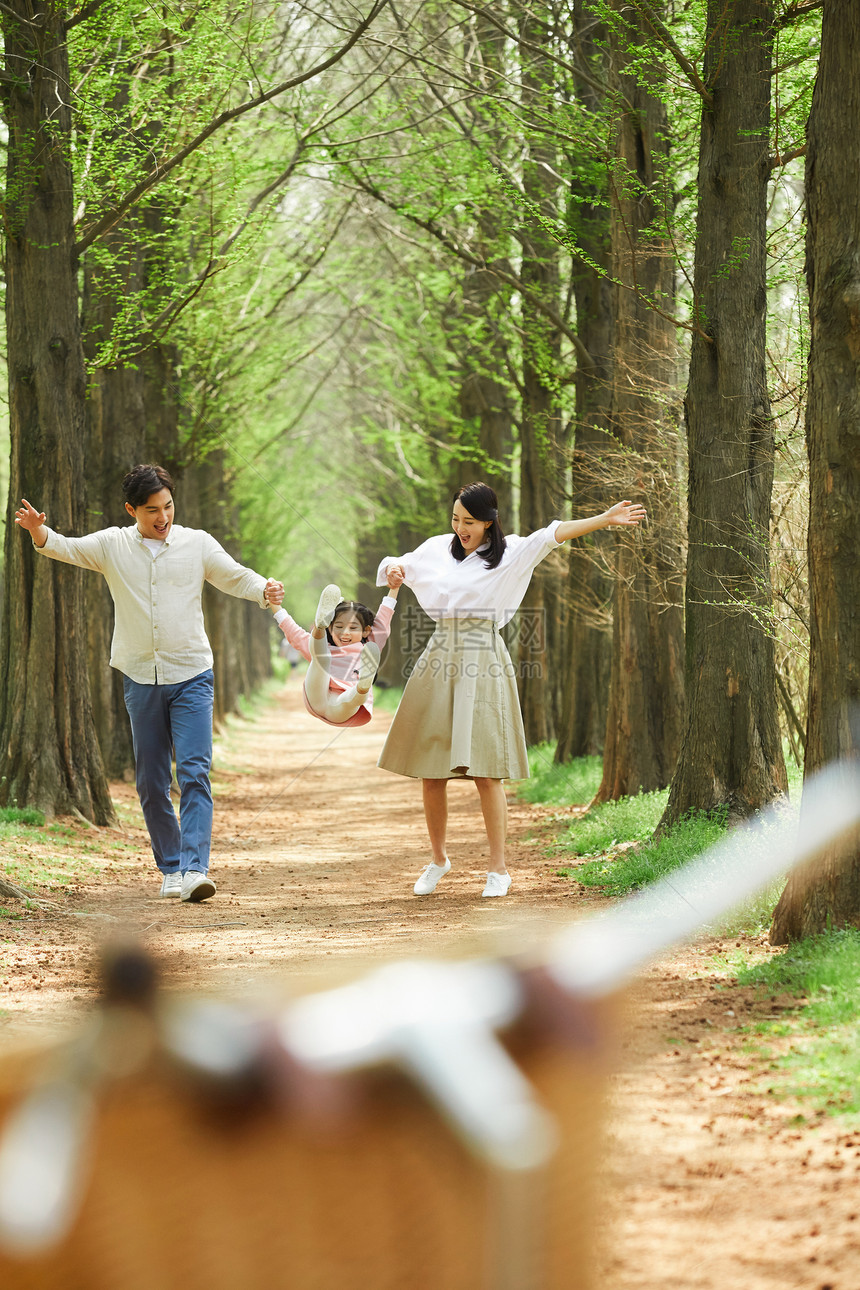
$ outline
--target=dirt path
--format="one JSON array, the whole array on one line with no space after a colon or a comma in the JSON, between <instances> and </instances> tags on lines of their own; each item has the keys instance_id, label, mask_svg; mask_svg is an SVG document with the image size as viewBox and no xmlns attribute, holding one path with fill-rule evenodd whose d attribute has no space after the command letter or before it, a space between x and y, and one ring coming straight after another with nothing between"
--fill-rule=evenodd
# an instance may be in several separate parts
<instances>
[{"instance_id":1,"label":"dirt path","mask_svg":"<svg viewBox=\"0 0 860 1290\"><path fill-rule=\"evenodd\" d=\"M546 855L540 827L551 812L513 801L510 817L512 893L504 900L484 901L485 845L473 786L455 783L451 790L451 856L456 868L431 898L413 898L410 887L427 858L417 785L374 769L389 718L380 713L369 727L337 733L306 715L295 679L250 721L235 721L219 743L216 761L215 899L197 906L157 900L158 883L131 786L114 786L125 827L89 833L88 867L54 910L0 928L0 1044L51 1035L88 1007L95 989L94 953L105 932L132 928L165 961L169 988L235 994L268 984L300 990L329 960L435 953L448 942L464 953L487 937L504 938L525 920L568 920L582 913L584 898ZM731 947L708 941L671 956L644 976L634 992L625 1042L626 1067L613 1079L611 1137L602 1172L609 1186L602 1284L614 1290L857 1290L860 1285L860 1138L838 1121L796 1124L797 1109L766 1095L770 1072L743 1027L783 1005L738 989L722 990L712 971L713 956ZM740 949L761 955L761 945L744 941Z\"/></svg>"}]
</instances>

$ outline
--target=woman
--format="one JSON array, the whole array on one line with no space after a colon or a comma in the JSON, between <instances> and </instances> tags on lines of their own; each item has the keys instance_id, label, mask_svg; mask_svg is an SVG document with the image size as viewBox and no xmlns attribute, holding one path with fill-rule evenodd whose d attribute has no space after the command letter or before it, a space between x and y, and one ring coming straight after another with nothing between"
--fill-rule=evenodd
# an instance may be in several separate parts
<instances>
[{"instance_id":1,"label":"woman","mask_svg":"<svg viewBox=\"0 0 860 1290\"><path fill-rule=\"evenodd\" d=\"M404 557L385 557L378 568L377 585L384 586L390 574L401 575L437 628L410 676L378 762L381 768L423 780L424 810L433 857L414 885L415 895L430 894L452 866L446 852L447 779L472 778L478 790L490 851L484 897L506 896L512 882L505 863L507 805L502 780L529 776L525 740L513 666L499 631L518 609L536 565L563 542L606 527L634 527L646 516L643 506L623 500L602 514L582 520L556 521L526 537L504 535L499 519L496 494L488 485L478 482L460 488L453 499L452 540L444 534L432 537Z\"/></svg>"}]
</instances>

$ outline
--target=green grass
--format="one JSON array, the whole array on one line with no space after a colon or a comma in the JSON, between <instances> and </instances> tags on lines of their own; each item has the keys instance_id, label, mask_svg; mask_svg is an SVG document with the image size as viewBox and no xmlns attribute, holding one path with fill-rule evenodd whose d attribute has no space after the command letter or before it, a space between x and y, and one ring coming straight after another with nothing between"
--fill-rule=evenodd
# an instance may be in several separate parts
<instances>
[{"instance_id":1,"label":"green grass","mask_svg":"<svg viewBox=\"0 0 860 1290\"><path fill-rule=\"evenodd\" d=\"M35 822L27 823L19 819L15 820L0 819L0 852L6 853L10 845L20 840L36 842L43 842L46 837L47 830L42 827L37 827ZM44 816L41 816L40 824L44 827Z\"/></svg>"},{"instance_id":2,"label":"green grass","mask_svg":"<svg viewBox=\"0 0 860 1290\"><path fill-rule=\"evenodd\" d=\"M517 789L517 795L529 802L556 804L584 805L591 801L599 786L602 776L602 760L599 756L583 757L559 764L553 761L556 744L550 742L532 746L528 750L528 756L531 778L520 783Z\"/></svg>"},{"instance_id":3,"label":"green grass","mask_svg":"<svg viewBox=\"0 0 860 1290\"><path fill-rule=\"evenodd\" d=\"M89 853L101 851L101 844L91 841L91 835L64 823L46 823L44 815L36 810L13 810L9 808L0 814L0 872L15 884L26 888L38 885L56 889L74 883L82 874L95 871L99 866L88 859ZM16 916L7 910L0 918ZM49 854L38 854L38 848L45 848Z\"/></svg>"},{"instance_id":4,"label":"green grass","mask_svg":"<svg viewBox=\"0 0 860 1290\"><path fill-rule=\"evenodd\" d=\"M567 851L577 856L594 856L609 852L620 844L643 843L650 838L664 811L669 790L640 794L600 804L591 808L584 816L571 822L567 832L560 837ZM625 883L624 890L643 883ZM596 879L591 885L606 885ZM624 859L618 863L625 865L631 861ZM599 870L589 869L596 877Z\"/></svg>"},{"instance_id":5,"label":"green grass","mask_svg":"<svg viewBox=\"0 0 860 1290\"><path fill-rule=\"evenodd\" d=\"M583 885L600 888L613 898L623 897L664 877L681 868L719 841L726 832L725 812L691 812L656 838L651 836L661 815L666 796L665 791L621 800L596 807L580 820L572 822L567 834L560 839L567 853L595 856L583 864L560 869L560 873L574 878ZM781 875L707 930L720 935L765 932L769 926L773 910L786 880ZM749 845L754 848L758 843L751 837Z\"/></svg>"},{"instance_id":6,"label":"green grass","mask_svg":"<svg viewBox=\"0 0 860 1290\"><path fill-rule=\"evenodd\" d=\"M595 857L583 865L558 870L562 875L574 877L585 885L604 888L611 896L621 896L651 882L683 864L718 839L724 830L723 818L698 815L682 821L656 842L649 841L664 811L668 797L668 789L597 804L582 815L569 819L557 838L554 851L562 861L564 856ZM518 795L528 801L557 805L582 805L591 802L602 778L602 759L597 756L579 758L564 764L553 763L554 744L548 743L529 748L529 761L532 777L518 786Z\"/></svg>"},{"instance_id":7,"label":"green grass","mask_svg":"<svg viewBox=\"0 0 860 1290\"><path fill-rule=\"evenodd\" d=\"M2 866L2 872L15 884L30 889L35 885L56 889L75 883L84 875L98 871L100 866L84 859L70 847L52 855L33 857L14 857L5 861Z\"/></svg>"},{"instance_id":8,"label":"green grass","mask_svg":"<svg viewBox=\"0 0 860 1290\"><path fill-rule=\"evenodd\" d=\"M859 993L860 979L860 931L850 928L830 931L798 942L761 964L740 966L736 973L738 983L745 985L762 985L771 992L780 991L808 1000L807 1015L821 1025L826 1027L856 1022L860 1018Z\"/></svg>"},{"instance_id":9,"label":"green grass","mask_svg":"<svg viewBox=\"0 0 860 1290\"><path fill-rule=\"evenodd\" d=\"M725 817L693 813L665 831L659 839L651 841L651 836L665 808L666 792L659 792L607 803L588 814L601 816L590 823L588 815L582 822L584 830L575 840L575 854L603 851L609 853L576 868L573 872L577 880L585 885L603 887L610 896L619 897L652 883L682 866L720 839L725 831ZM612 853L612 848L620 843L640 843L618 853Z\"/></svg>"},{"instance_id":10,"label":"green grass","mask_svg":"<svg viewBox=\"0 0 860 1290\"><path fill-rule=\"evenodd\" d=\"M29 808L6 807L0 809L0 823L20 823L26 825L42 826L45 822L45 817L43 813L35 809Z\"/></svg>"},{"instance_id":11,"label":"green grass","mask_svg":"<svg viewBox=\"0 0 860 1290\"><path fill-rule=\"evenodd\" d=\"M667 789L600 804L569 820L559 834L553 851L563 865L564 856L586 857L586 863L558 869L561 875L572 877L584 885L601 888L612 897L622 897L661 878L686 864L719 840L725 831L725 812L693 812L670 828L657 841L651 838L669 799ZM591 801L600 783L602 769L600 757L580 758L562 766L553 763L554 744L532 746L528 754L533 777L518 786L518 795L526 800L554 805L582 805ZM712 930L725 934L766 929L785 880L777 880ZM799 801L803 773L786 754L791 802Z\"/></svg>"},{"instance_id":12,"label":"green grass","mask_svg":"<svg viewBox=\"0 0 860 1290\"><path fill-rule=\"evenodd\" d=\"M773 1065L780 1091L809 1101L820 1113L860 1115L860 991L860 930L836 930L803 940L761 964L735 967L738 984L759 986L770 994L785 993L796 997L798 1009L758 1028L765 1040L790 1036L791 1050L775 1058Z\"/></svg>"},{"instance_id":13,"label":"green grass","mask_svg":"<svg viewBox=\"0 0 860 1290\"><path fill-rule=\"evenodd\" d=\"M403 694L403 687L394 686L384 688L374 687L373 694L374 710L394 713Z\"/></svg>"},{"instance_id":14,"label":"green grass","mask_svg":"<svg viewBox=\"0 0 860 1290\"><path fill-rule=\"evenodd\" d=\"M757 986L771 994L794 995L797 1009L780 1015L756 1024L750 1038L759 1051L764 1044L771 1064L771 1092L804 1100L820 1114L860 1115L860 930L835 931L802 942L758 965L745 961L724 965L740 986ZM643 794L596 806L580 816L565 820L552 851L563 864L563 856L592 857L584 863L560 868L558 872L619 898L673 872L718 841L725 832L725 813L691 813L654 841L652 835L666 804L667 791ZM600 758L584 758L560 767L553 764L553 744L529 749L533 778L518 787L518 794L527 800L555 805L581 805L591 801L601 779ZM779 879L712 930L724 935L766 930L785 879ZM786 757L791 805L800 803L803 770Z\"/></svg>"}]
</instances>

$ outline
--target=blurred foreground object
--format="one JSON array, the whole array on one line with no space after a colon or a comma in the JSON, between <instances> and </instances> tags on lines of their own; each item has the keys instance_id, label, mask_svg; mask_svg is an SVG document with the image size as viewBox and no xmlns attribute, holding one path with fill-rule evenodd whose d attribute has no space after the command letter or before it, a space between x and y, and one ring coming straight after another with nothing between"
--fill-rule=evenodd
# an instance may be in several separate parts
<instances>
[{"instance_id":1,"label":"blurred foreground object","mask_svg":"<svg viewBox=\"0 0 860 1290\"><path fill-rule=\"evenodd\" d=\"M683 871L555 937L536 958L458 962L394 961L350 983L304 996L270 1016L211 1000L176 1004L159 1000L151 962L135 948L119 951L106 964L104 1003L89 1025L49 1057L9 1059L0 1068L0 1286L8 1290L469 1290L587 1290L598 1202L595 1183L615 994L644 963L726 911L764 883L832 842L860 819L860 774L853 766L834 768L805 789L800 825L776 809L762 814L755 827L738 829Z\"/></svg>"}]
</instances>

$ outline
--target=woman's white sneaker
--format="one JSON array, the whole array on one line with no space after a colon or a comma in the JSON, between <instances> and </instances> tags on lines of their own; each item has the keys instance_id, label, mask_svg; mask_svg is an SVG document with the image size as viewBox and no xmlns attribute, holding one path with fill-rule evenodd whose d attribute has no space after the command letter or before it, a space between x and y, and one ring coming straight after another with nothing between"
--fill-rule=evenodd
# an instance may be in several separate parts
<instances>
[{"instance_id":1,"label":"woman's white sneaker","mask_svg":"<svg viewBox=\"0 0 860 1290\"><path fill-rule=\"evenodd\" d=\"M430 894L434 891L440 879L451 870L450 860L446 858L445 866L439 866L432 862L426 866L415 883L413 890L416 895Z\"/></svg>"},{"instance_id":2,"label":"woman's white sneaker","mask_svg":"<svg viewBox=\"0 0 860 1290\"><path fill-rule=\"evenodd\" d=\"M511 875L507 872L503 874L492 871L487 873L487 881L484 889L482 893L482 897L497 897L507 895L511 885Z\"/></svg>"}]
</instances>

